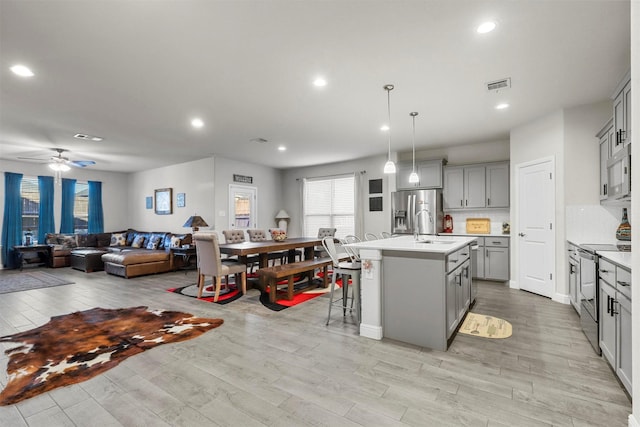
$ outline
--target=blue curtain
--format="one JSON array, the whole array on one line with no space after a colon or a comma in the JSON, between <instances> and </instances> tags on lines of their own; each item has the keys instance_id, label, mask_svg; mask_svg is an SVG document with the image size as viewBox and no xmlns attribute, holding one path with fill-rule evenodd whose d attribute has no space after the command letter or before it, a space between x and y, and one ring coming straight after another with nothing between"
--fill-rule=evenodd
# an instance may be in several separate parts
<instances>
[{"instance_id":1,"label":"blue curtain","mask_svg":"<svg viewBox=\"0 0 640 427\"><path fill-rule=\"evenodd\" d=\"M70 234L74 233L75 228L74 225L74 212L75 190L76 179L72 179L62 178L62 197L61 216L60 233L65 233Z\"/></svg>"},{"instance_id":2,"label":"blue curtain","mask_svg":"<svg viewBox=\"0 0 640 427\"><path fill-rule=\"evenodd\" d=\"M5 200L2 233L2 256L4 267L9 268L17 268L13 247L22 244L22 218L21 183L23 175L9 172L5 172Z\"/></svg>"},{"instance_id":3,"label":"blue curtain","mask_svg":"<svg viewBox=\"0 0 640 427\"><path fill-rule=\"evenodd\" d=\"M104 225L102 201L102 186L100 181L88 181L88 194L89 198L88 213L88 233L100 233L104 232Z\"/></svg>"},{"instance_id":4,"label":"blue curtain","mask_svg":"<svg viewBox=\"0 0 640 427\"><path fill-rule=\"evenodd\" d=\"M45 244L45 237L47 233L55 233L54 212L54 178L51 176L38 176L39 192L40 196L39 211L39 220L37 240L39 244Z\"/></svg>"}]
</instances>

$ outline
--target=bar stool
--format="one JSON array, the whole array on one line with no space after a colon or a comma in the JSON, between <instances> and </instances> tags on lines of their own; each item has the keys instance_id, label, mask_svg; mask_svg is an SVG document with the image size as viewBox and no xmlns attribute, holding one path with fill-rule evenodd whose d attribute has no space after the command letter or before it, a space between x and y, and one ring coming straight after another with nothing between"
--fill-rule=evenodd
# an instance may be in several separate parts
<instances>
[{"instance_id":1,"label":"bar stool","mask_svg":"<svg viewBox=\"0 0 640 427\"><path fill-rule=\"evenodd\" d=\"M346 310L349 309L351 314L355 306L357 324L359 325L360 321L360 272L361 266L359 261L340 261L340 256L338 255L333 237L325 237L322 241L323 246L333 263L332 281L331 286L328 316L326 324L328 326L330 319L332 306L335 305L341 306L343 310L343 317L346 316ZM334 302L334 294L338 275L342 276L342 297ZM351 286L352 288L351 297L348 296L349 278L351 278ZM352 302L348 305L349 300Z\"/></svg>"}]
</instances>

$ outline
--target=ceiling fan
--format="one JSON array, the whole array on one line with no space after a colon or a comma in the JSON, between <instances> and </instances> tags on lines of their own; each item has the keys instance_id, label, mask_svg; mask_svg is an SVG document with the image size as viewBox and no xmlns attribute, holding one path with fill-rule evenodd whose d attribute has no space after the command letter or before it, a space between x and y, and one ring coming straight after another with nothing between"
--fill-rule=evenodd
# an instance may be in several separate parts
<instances>
[{"instance_id":1,"label":"ceiling fan","mask_svg":"<svg viewBox=\"0 0 640 427\"><path fill-rule=\"evenodd\" d=\"M54 148L50 150L57 152L57 155L51 156L48 163L50 168L54 170L64 171L68 171L71 166L82 168L89 166L95 165L97 162L90 160L71 160L67 157L62 156L62 153L69 151L65 149L59 148ZM39 161L48 160L43 158L29 157L17 157L18 159L23 160L37 160Z\"/></svg>"}]
</instances>

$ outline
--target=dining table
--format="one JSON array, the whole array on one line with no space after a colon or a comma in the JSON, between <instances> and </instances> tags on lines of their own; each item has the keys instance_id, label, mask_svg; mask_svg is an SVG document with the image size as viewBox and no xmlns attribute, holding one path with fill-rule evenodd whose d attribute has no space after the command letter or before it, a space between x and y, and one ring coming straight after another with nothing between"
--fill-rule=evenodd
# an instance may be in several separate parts
<instances>
[{"instance_id":1,"label":"dining table","mask_svg":"<svg viewBox=\"0 0 640 427\"><path fill-rule=\"evenodd\" d=\"M296 249L300 248L304 248L304 259L314 259L314 247L322 245L322 239L315 237L297 237L295 238L287 238L283 241L269 240L254 242L228 243L218 245L221 253L233 256L237 256L239 261L246 264L249 255L258 255L258 260L259 268L263 268L268 266L269 253L288 251L288 262L295 262Z\"/></svg>"}]
</instances>

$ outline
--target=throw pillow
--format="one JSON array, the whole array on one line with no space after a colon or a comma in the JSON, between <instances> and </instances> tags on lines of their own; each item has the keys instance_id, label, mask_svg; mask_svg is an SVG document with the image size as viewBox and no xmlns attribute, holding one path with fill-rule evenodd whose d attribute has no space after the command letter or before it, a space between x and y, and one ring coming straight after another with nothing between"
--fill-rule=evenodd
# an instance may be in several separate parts
<instances>
[{"instance_id":1,"label":"throw pillow","mask_svg":"<svg viewBox=\"0 0 640 427\"><path fill-rule=\"evenodd\" d=\"M153 236L151 237L150 237L148 242L146 246L146 250L147 249L155 250L158 249L159 244L161 239L159 236Z\"/></svg>"},{"instance_id":2,"label":"throw pillow","mask_svg":"<svg viewBox=\"0 0 640 427\"><path fill-rule=\"evenodd\" d=\"M77 244L75 235L66 235L68 236L63 236L62 241L60 242L64 248L76 248Z\"/></svg>"},{"instance_id":3,"label":"throw pillow","mask_svg":"<svg viewBox=\"0 0 640 427\"><path fill-rule=\"evenodd\" d=\"M144 247L145 237L146 236L139 235L137 236L136 236L132 242L131 246L134 248L140 248Z\"/></svg>"},{"instance_id":4,"label":"throw pillow","mask_svg":"<svg viewBox=\"0 0 640 427\"><path fill-rule=\"evenodd\" d=\"M177 248L181 247L182 239L176 236L172 236L171 238L170 247L173 248Z\"/></svg>"},{"instance_id":5,"label":"throw pillow","mask_svg":"<svg viewBox=\"0 0 640 427\"><path fill-rule=\"evenodd\" d=\"M114 233L111 235L110 246L126 246L126 233Z\"/></svg>"}]
</instances>

